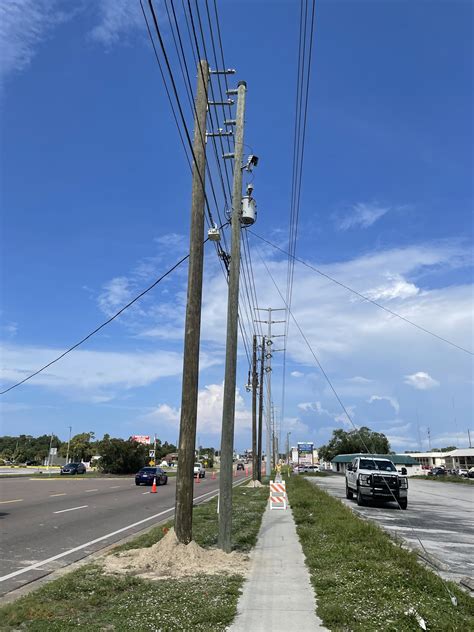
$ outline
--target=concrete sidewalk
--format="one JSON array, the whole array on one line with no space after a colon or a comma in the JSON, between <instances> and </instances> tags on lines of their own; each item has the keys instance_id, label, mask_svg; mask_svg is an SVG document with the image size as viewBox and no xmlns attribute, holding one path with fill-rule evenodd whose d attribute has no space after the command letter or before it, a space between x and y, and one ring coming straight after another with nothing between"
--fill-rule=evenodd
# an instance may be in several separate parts
<instances>
[{"instance_id":1,"label":"concrete sidewalk","mask_svg":"<svg viewBox=\"0 0 474 632\"><path fill-rule=\"evenodd\" d=\"M267 506L263 519L256 546L251 556L251 570L238 603L237 615L229 630L233 632L287 632L294 629L300 632L314 632L320 630L327 630L315 614L316 603L301 545L296 532L296 528L291 509L270 511Z\"/></svg>"}]
</instances>

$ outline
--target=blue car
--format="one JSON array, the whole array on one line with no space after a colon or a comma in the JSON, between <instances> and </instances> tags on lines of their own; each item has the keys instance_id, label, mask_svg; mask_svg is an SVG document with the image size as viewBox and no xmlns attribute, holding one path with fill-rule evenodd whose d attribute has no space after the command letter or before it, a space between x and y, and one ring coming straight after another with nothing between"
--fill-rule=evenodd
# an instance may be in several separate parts
<instances>
[{"instance_id":1,"label":"blue car","mask_svg":"<svg viewBox=\"0 0 474 632\"><path fill-rule=\"evenodd\" d=\"M143 467L135 476L135 483L137 486L142 485L153 485L153 479L156 478L156 485L166 485L168 480L168 476L164 470L159 467Z\"/></svg>"}]
</instances>

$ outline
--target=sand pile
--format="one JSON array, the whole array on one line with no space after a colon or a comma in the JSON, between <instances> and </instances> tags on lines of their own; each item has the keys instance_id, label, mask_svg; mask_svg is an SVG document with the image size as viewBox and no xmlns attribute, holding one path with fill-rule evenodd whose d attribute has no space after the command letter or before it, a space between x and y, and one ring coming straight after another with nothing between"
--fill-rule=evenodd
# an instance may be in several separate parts
<instances>
[{"instance_id":1,"label":"sand pile","mask_svg":"<svg viewBox=\"0 0 474 632\"><path fill-rule=\"evenodd\" d=\"M157 543L148 548L132 549L107 556L104 560L104 571L110 574L130 574L153 579L166 577L171 578L193 576L199 573L206 574L231 573L245 574L248 568L248 557L244 555L234 552L227 554L217 549L204 549L192 540L188 545L180 544L177 539L173 528L168 533Z\"/></svg>"},{"instance_id":2,"label":"sand pile","mask_svg":"<svg viewBox=\"0 0 474 632\"><path fill-rule=\"evenodd\" d=\"M255 481L251 480L246 486L247 487L254 488L258 488L263 487L263 485L260 481L256 480Z\"/></svg>"}]
</instances>

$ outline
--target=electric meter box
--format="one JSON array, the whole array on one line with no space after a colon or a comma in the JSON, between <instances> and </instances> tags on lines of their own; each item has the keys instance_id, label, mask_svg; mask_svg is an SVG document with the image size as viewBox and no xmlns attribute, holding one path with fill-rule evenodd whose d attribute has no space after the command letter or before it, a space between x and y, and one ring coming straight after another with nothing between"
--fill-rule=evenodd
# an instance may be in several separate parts
<instances>
[{"instance_id":1,"label":"electric meter box","mask_svg":"<svg viewBox=\"0 0 474 632\"><path fill-rule=\"evenodd\" d=\"M242 208L241 223L245 226L249 226L255 223L257 214L257 208L255 200L249 196L245 196L242 200Z\"/></svg>"}]
</instances>

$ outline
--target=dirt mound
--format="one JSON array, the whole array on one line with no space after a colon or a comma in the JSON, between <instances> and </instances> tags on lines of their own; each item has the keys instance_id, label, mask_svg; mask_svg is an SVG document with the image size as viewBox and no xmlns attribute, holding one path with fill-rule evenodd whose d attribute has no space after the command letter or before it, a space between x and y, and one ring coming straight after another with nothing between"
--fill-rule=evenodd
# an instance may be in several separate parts
<instances>
[{"instance_id":1,"label":"dirt mound","mask_svg":"<svg viewBox=\"0 0 474 632\"><path fill-rule=\"evenodd\" d=\"M263 485L260 481L256 480L255 481L251 480L246 486L247 487L254 488L258 488L263 487Z\"/></svg>"},{"instance_id":2,"label":"dirt mound","mask_svg":"<svg viewBox=\"0 0 474 632\"><path fill-rule=\"evenodd\" d=\"M191 576L201 573L206 574L231 573L245 574L248 568L248 557L236 552L227 554L217 549L205 549L199 546L194 540L187 545L179 544L173 528L168 533L158 542L151 547L139 549L132 549L107 556L104 560L104 571L110 574L130 574L150 578L173 578Z\"/></svg>"}]
</instances>

